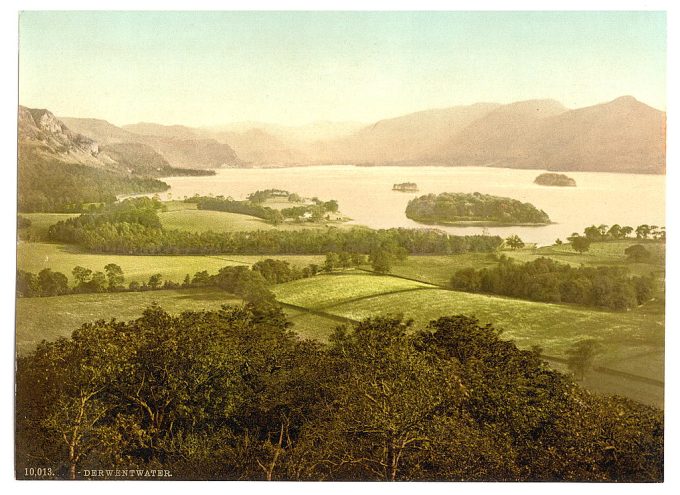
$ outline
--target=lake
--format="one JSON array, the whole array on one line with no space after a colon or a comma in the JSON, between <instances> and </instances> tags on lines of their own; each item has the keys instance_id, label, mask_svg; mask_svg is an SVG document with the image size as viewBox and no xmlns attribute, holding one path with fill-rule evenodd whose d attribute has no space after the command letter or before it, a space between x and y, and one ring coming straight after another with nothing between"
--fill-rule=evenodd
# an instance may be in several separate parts
<instances>
[{"instance_id":1,"label":"lake","mask_svg":"<svg viewBox=\"0 0 680 495\"><path fill-rule=\"evenodd\" d=\"M507 197L530 203L546 212L554 223L546 226L525 227L435 226L452 234L465 235L486 233L506 237L511 234L518 234L524 241L544 245L552 244L558 237L563 240L574 232L582 232L586 226L615 223L635 227L641 224L665 226L665 176L585 172L570 172L565 174L575 179L578 187L558 187L540 186L533 183L534 178L545 171L478 167L363 167L338 165L265 169L217 169L217 175L208 177L175 177L162 179L171 186L170 192L160 195L164 199L178 199L198 193L230 196L235 199L245 199L249 193L259 189L277 188L295 192L305 197L317 197L323 200L336 199L339 203L341 212L352 219L352 223L377 228L406 227L428 227L406 218L404 212L408 201L414 197L430 193L453 192L477 192ZM392 192L393 183L414 182L420 187L417 193Z\"/></svg>"}]
</instances>

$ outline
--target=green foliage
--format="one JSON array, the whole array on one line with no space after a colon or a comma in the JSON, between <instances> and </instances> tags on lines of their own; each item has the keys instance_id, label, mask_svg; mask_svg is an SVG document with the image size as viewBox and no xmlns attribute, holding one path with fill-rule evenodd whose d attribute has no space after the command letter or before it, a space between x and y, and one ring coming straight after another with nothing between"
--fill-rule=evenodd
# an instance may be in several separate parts
<instances>
[{"instance_id":1,"label":"green foliage","mask_svg":"<svg viewBox=\"0 0 680 495\"><path fill-rule=\"evenodd\" d=\"M141 318L128 322L98 321L82 326L69 338L41 344L35 351L19 359L17 367L17 475L37 457L56 469L56 478L76 478L81 466L103 465L113 468L160 468L172 470L173 479L311 480L660 481L663 476L663 418L660 410L616 398L601 398L584 392L559 373L546 367L534 351L519 351L512 343L502 340L494 327L462 315L441 318L420 329L398 317L368 319L351 328L339 327L327 347L298 339L287 329L287 322L276 308L248 305L172 316L155 306L146 310Z\"/></svg>"},{"instance_id":2,"label":"green foliage","mask_svg":"<svg viewBox=\"0 0 680 495\"><path fill-rule=\"evenodd\" d=\"M523 203L515 199L487 195L476 192L471 194L465 193L442 193L438 195L432 194L419 197L409 201L406 210L407 217L420 222L431 223L483 222L507 224L543 224L551 222L547 214L528 203Z\"/></svg>"},{"instance_id":3,"label":"green foliage","mask_svg":"<svg viewBox=\"0 0 680 495\"><path fill-rule=\"evenodd\" d=\"M590 238L581 236L574 237L570 237L569 239L571 242L572 248L579 253L583 253L589 250L591 243L592 242Z\"/></svg>"},{"instance_id":4,"label":"green foliage","mask_svg":"<svg viewBox=\"0 0 680 495\"><path fill-rule=\"evenodd\" d=\"M369 259L372 268L375 272L383 274L391 272L392 266L393 258L391 253L384 249L380 249L375 251L370 254Z\"/></svg>"},{"instance_id":5,"label":"green foliage","mask_svg":"<svg viewBox=\"0 0 680 495\"><path fill-rule=\"evenodd\" d=\"M553 173L543 173L535 178L534 183L541 185L552 186L573 187L577 186L575 180L563 174Z\"/></svg>"},{"instance_id":6,"label":"green foliage","mask_svg":"<svg viewBox=\"0 0 680 495\"><path fill-rule=\"evenodd\" d=\"M526 245L525 244L520 237L516 235L513 235L505 239L505 242L507 246L514 250L514 249L518 249L522 248Z\"/></svg>"},{"instance_id":7,"label":"green foliage","mask_svg":"<svg viewBox=\"0 0 680 495\"><path fill-rule=\"evenodd\" d=\"M162 205L146 198L142 199L128 200L114 206L57 223L49 228L50 240L80 245L89 251L130 254L209 254L222 253L245 254L321 254L343 251L367 254L379 249L386 249L399 258L403 258L406 254L449 254L467 252L487 252L495 250L503 241L497 236L453 236L439 231L416 229L404 229L372 230L363 228L292 231L222 232L192 232L162 229L156 212Z\"/></svg>"},{"instance_id":8,"label":"green foliage","mask_svg":"<svg viewBox=\"0 0 680 495\"><path fill-rule=\"evenodd\" d=\"M651 257L651 253L643 246L639 244L635 244L625 249L625 253L629 260L633 262L644 262L648 261Z\"/></svg>"},{"instance_id":9,"label":"green foliage","mask_svg":"<svg viewBox=\"0 0 680 495\"><path fill-rule=\"evenodd\" d=\"M572 347L567 350L567 361L569 369L577 375L578 375L580 380L584 379L586 373L592 369L596 356L602 352L600 343L594 339L586 339L575 343Z\"/></svg>"},{"instance_id":10,"label":"green foliage","mask_svg":"<svg viewBox=\"0 0 680 495\"><path fill-rule=\"evenodd\" d=\"M210 210L219 211L242 214L260 218L274 225L281 223L283 221L283 217L279 211L271 208L262 206L254 201L237 201L221 196L214 197L200 196L195 196L184 201L196 203L199 210Z\"/></svg>"},{"instance_id":11,"label":"green foliage","mask_svg":"<svg viewBox=\"0 0 680 495\"><path fill-rule=\"evenodd\" d=\"M457 271L451 280L451 288L459 290L499 294L537 301L550 302L564 302L604 307L619 310L627 309L646 302L650 299L651 289L649 278L643 283L639 277L630 278L624 269L613 267L600 267L596 268L584 267L574 268L569 265L559 263L547 258L542 257L533 261L521 264L515 262L511 259L504 259L497 267L478 270L471 268ZM640 291L636 288L640 283Z\"/></svg>"},{"instance_id":12,"label":"green foliage","mask_svg":"<svg viewBox=\"0 0 680 495\"><path fill-rule=\"evenodd\" d=\"M88 203L114 203L117 195L166 191L170 186L159 180L150 178L125 176L118 173L78 164L65 163L52 159L47 159L29 147L22 146L19 153L18 172L18 210L24 212L64 212L81 211L82 205Z\"/></svg>"}]
</instances>

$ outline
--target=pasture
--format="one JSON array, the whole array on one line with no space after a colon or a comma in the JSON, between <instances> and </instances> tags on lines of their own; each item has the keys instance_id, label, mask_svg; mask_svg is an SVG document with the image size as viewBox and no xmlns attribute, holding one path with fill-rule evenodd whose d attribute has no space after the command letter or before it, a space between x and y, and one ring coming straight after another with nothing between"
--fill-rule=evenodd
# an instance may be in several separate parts
<instances>
[{"instance_id":1,"label":"pasture","mask_svg":"<svg viewBox=\"0 0 680 495\"><path fill-rule=\"evenodd\" d=\"M144 309L155 302L171 314L189 310L219 309L223 304L240 304L241 300L214 287L200 289L166 290L139 292L104 293L96 294L78 294L38 298L18 298L16 304L16 343L18 353L30 352L41 340L54 340L60 337L68 337L73 331L85 323L101 319L107 320L113 318L124 321L140 317Z\"/></svg>"},{"instance_id":2,"label":"pasture","mask_svg":"<svg viewBox=\"0 0 680 495\"><path fill-rule=\"evenodd\" d=\"M28 227L19 230L20 238L27 241L39 242L48 240L47 233L50 226L60 221L79 216L79 214L63 213L22 213L19 215L30 220L32 224Z\"/></svg>"},{"instance_id":3,"label":"pasture","mask_svg":"<svg viewBox=\"0 0 680 495\"><path fill-rule=\"evenodd\" d=\"M198 271L206 270L211 274L215 274L221 267L228 266L245 265L250 266L261 259L270 258L288 261L292 265L303 267L313 263L322 264L326 257L320 256L263 256L259 255L247 256L218 255L194 256L142 256L87 253L65 245L42 243L29 243L21 242L18 247L17 268L23 270L36 273L45 268L63 273L71 279L71 271L77 265L97 271L103 271L105 265L109 263L119 264L124 272L126 285L129 281L145 282L152 274L160 273L164 280L170 280L181 283L188 273L191 277Z\"/></svg>"},{"instance_id":4,"label":"pasture","mask_svg":"<svg viewBox=\"0 0 680 495\"><path fill-rule=\"evenodd\" d=\"M392 314L414 319L417 325L422 327L432 320L445 315L464 314L477 317L481 323L493 323L495 327L502 329L504 338L514 341L519 348L542 347L544 355L564 358L566 350L578 340L592 338L601 343L603 352L597 357L596 365L646 378L664 381L664 310L662 302L654 301L628 312L615 312L563 304L550 304L493 296L445 290L390 276L345 275L323 276L291 282L274 287L274 291L281 302L297 306L291 320L298 325L304 335L325 340L339 322L334 319L323 319L323 315L359 320L374 316ZM636 382L606 376L592 389L612 393L617 393L655 404L663 404L663 392L662 388L648 390ZM310 313L303 315L300 308L308 308ZM325 323L325 330L319 328Z\"/></svg>"},{"instance_id":5,"label":"pasture","mask_svg":"<svg viewBox=\"0 0 680 495\"><path fill-rule=\"evenodd\" d=\"M540 257L552 258L556 261L576 266L584 265L589 266L621 266L626 268L634 275L660 274L665 270L665 242L642 241L635 239L617 241L597 242L592 243L588 251L584 253L575 252L570 244L555 245L538 248L527 248L514 251L510 250L502 251L505 255L523 262L528 262ZM642 244L651 254L650 262L640 263L634 263L627 260L625 249L636 244Z\"/></svg>"},{"instance_id":6,"label":"pasture","mask_svg":"<svg viewBox=\"0 0 680 495\"><path fill-rule=\"evenodd\" d=\"M268 223L262 219L252 216L227 212L195 209L197 204L177 202L164 203L167 211L159 212L159 218L164 228L196 232L202 232L211 231L220 233L225 232L253 231L262 230L284 230L291 231L307 229L324 229L330 226L341 228L350 228L355 226L337 221L319 223L307 222L295 222L287 221L276 226ZM286 203L285 207L294 206L290 203ZM268 202L265 206L272 206Z\"/></svg>"}]
</instances>

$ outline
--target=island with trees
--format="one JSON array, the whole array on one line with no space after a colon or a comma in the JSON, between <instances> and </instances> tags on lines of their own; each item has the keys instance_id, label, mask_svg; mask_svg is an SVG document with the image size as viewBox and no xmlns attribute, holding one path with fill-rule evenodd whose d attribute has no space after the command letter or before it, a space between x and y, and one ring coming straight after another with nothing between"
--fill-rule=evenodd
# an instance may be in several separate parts
<instances>
[{"instance_id":1,"label":"island with trees","mask_svg":"<svg viewBox=\"0 0 680 495\"><path fill-rule=\"evenodd\" d=\"M432 194L424 195L409 201L405 213L407 217L420 223L449 225L464 224L499 225L545 225L550 223L550 217L543 211L538 209L530 203L523 203L515 199L476 193L442 193L438 195Z\"/></svg>"},{"instance_id":2,"label":"island with trees","mask_svg":"<svg viewBox=\"0 0 680 495\"><path fill-rule=\"evenodd\" d=\"M574 179L567 176L563 174L553 173L543 173L535 178L534 183L545 186L575 187L576 183Z\"/></svg>"},{"instance_id":3,"label":"island with trees","mask_svg":"<svg viewBox=\"0 0 680 495\"><path fill-rule=\"evenodd\" d=\"M405 182L403 183L395 184L394 183L392 191L409 192L416 192L419 190L417 184L412 182Z\"/></svg>"}]
</instances>

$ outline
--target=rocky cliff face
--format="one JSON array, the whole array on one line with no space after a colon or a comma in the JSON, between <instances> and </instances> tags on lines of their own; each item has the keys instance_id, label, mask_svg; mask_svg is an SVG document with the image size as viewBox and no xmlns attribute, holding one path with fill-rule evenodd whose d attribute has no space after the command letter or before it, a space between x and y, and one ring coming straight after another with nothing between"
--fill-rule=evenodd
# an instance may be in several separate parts
<instances>
[{"instance_id":1,"label":"rocky cliff face","mask_svg":"<svg viewBox=\"0 0 680 495\"><path fill-rule=\"evenodd\" d=\"M46 109L31 109L19 106L19 143L30 144L45 148L45 151L54 153L68 159L69 157L79 162L91 162L90 158L95 159L99 153L99 144L92 139L72 131L62 122Z\"/></svg>"}]
</instances>

